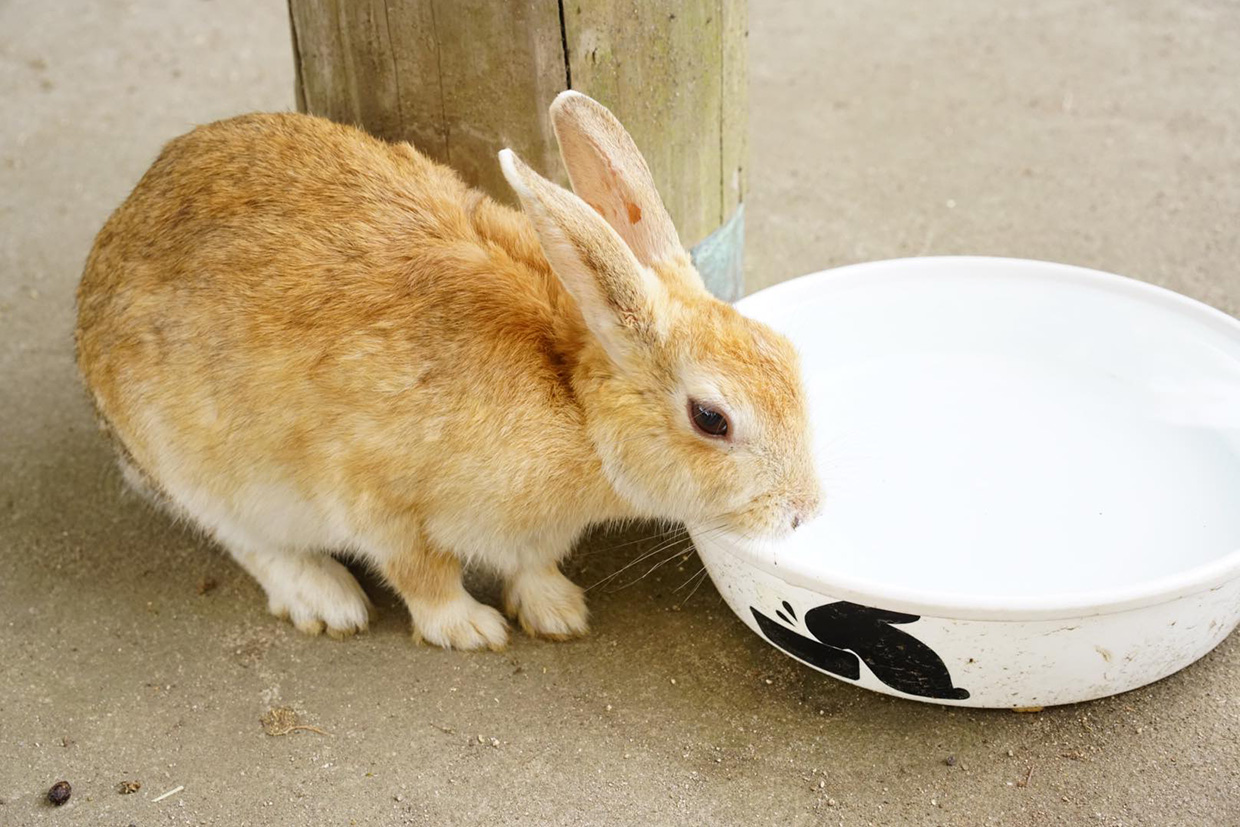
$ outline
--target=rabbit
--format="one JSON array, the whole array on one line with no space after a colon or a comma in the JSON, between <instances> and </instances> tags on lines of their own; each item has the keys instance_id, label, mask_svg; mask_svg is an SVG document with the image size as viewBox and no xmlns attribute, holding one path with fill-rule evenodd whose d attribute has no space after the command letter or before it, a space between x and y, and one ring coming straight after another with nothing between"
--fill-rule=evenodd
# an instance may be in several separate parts
<instances>
[{"instance_id":1,"label":"rabbit","mask_svg":"<svg viewBox=\"0 0 1240 827\"><path fill-rule=\"evenodd\" d=\"M473 598L462 585L462 566L477 565L501 578L503 608L529 635L558 640L584 635L589 627L584 593L558 567L587 526L612 521L663 519L747 538L779 538L816 514L820 501L797 353L787 339L709 295L686 253L634 141L607 108L570 90L555 98L550 117L575 194L543 178L505 148L498 160L523 209L501 205L404 143L387 143L350 126L303 114L249 114L203 126L171 141L95 239L77 294L76 353L81 373L128 481L219 542L265 590L269 611L308 633L342 637L367 629L372 605L352 574L332 553L363 561L399 593L409 611L415 640L455 650L503 649L509 637L505 615Z\"/></svg>"}]
</instances>

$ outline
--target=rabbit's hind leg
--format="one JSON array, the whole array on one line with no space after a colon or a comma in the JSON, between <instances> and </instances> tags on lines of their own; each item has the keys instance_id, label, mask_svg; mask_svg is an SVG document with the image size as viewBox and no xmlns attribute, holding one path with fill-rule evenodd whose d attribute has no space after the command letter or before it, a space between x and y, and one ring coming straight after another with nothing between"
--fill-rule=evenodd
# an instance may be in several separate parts
<instances>
[{"instance_id":1,"label":"rabbit's hind leg","mask_svg":"<svg viewBox=\"0 0 1240 827\"><path fill-rule=\"evenodd\" d=\"M291 550L260 542L229 532L227 537L216 535L237 561L260 583L267 595L269 611L278 617L289 619L298 630L314 636L326 630L331 637L342 638L367 629L371 603L355 578L342 563L324 552Z\"/></svg>"}]
</instances>

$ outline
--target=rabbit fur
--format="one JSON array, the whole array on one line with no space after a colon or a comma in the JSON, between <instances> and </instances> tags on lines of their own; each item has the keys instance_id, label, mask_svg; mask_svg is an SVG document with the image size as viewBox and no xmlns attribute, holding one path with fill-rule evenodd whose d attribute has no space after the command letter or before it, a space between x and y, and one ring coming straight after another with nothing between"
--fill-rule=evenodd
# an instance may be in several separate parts
<instances>
[{"instance_id":1,"label":"rabbit fur","mask_svg":"<svg viewBox=\"0 0 1240 827\"><path fill-rule=\"evenodd\" d=\"M478 564L502 578L504 609L530 634L561 640L587 632L585 595L557 566L586 527L604 521L654 517L757 540L780 536L819 510L820 493L809 455L809 430L796 353L786 339L709 295L685 252L639 151L611 113L585 95L566 91L552 105L552 121L575 194L540 177L506 149L499 160L524 209L500 205L406 143L383 142L355 128L302 114L251 114L203 126L171 142L97 236L78 291L77 362L128 481L216 539L264 587L270 610L308 633L349 634L366 629L372 605L335 552L366 561L404 598L416 637L442 647L500 649L508 639L504 615L474 599L462 585L462 565ZM705 435L693 424L703 405L727 418L727 436Z\"/></svg>"}]
</instances>

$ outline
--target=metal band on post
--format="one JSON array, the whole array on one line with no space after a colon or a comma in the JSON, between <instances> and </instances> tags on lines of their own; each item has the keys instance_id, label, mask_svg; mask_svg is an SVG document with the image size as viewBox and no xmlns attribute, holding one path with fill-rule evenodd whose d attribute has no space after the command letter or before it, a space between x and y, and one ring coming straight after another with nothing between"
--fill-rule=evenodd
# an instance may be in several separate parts
<instances>
[{"instance_id":1,"label":"metal band on post","mask_svg":"<svg viewBox=\"0 0 1240 827\"><path fill-rule=\"evenodd\" d=\"M743 253L744 249L744 206L742 202L724 224L690 250L693 261L709 291L719 298L729 302L738 300L744 293Z\"/></svg>"}]
</instances>

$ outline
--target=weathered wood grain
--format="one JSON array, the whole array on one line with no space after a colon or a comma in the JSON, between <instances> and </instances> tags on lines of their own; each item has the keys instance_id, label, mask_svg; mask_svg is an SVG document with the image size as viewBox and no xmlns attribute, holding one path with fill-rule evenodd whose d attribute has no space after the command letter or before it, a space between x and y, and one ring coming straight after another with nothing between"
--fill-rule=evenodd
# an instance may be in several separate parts
<instances>
[{"instance_id":1,"label":"weathered wood grain","mask_svg":"<svg viewBox=\"0 0 1240 827\"><path fill-rule=\"evenodd\" d=\"M665 3L642 0L572 0L565 8L565 28L574 86L617 112L646 158L684 243L693 245L719 226L723 216L721 199L722 61L721 38L723 23L719 1L685 0Z\"/></svg>"},{"instance_id":2,"label":"weathered wood grain","mask_svg":"<svg viewBox=\"0 0 1240 827\"><path fill-rule=\"evenodd\" d=\"M748 123L748 27L747 0L722 0L723 33L721 38L722 68L721 184L723 188L722 205L725 220L744 200L746 179Z\"/></svg>"},{"instance_id":3,"label":"weathered wood grain","mask_svg":"<svg viewBox=\"0 0 1240 827\"><path fill-rule=\"evenodd\" d=\"M600 100L620 117L643 151L685 244L695 245L728 219L743 199L746 137L746 0L397 0L289 0L300 109L361 126L387 139L408 140L425 153L456 168L466 180L507 201L514 201L495 160L498 150L509 145L536 168L558 181L565 182L546 109L556 93L570 86Z\"/></svg>"},{"instance_id":4,"label":"weathered wood grain","mask_svg":"<svg viewBox=\"0 0 1240 827\"><path fill-rule=\"evenodd\" d=\"M379 135L395 135L401 128L401 109L385 0L293 0L290 5L295 51L298 59L297 76L306 110L340 121L361 125Z\"/></svg>"},{"instance_id":5,"label":"weathered wood grain","mask_svg":"<svg viewBox=\"0 0 1240 827\"><path fill-rule=\"evenodd\" d=\"M498 165L497 152L509 146L536 169L554 178L558 176L558 156L547 108L556 95L565 88L566 77L557 0L524 0L520 2L496 2L492 0L440 0L432 3L437 30L448 162L468 181L515 203ZM423 4L417 0L405 0L400 6Z\"/></svg>"}]
</instances>

